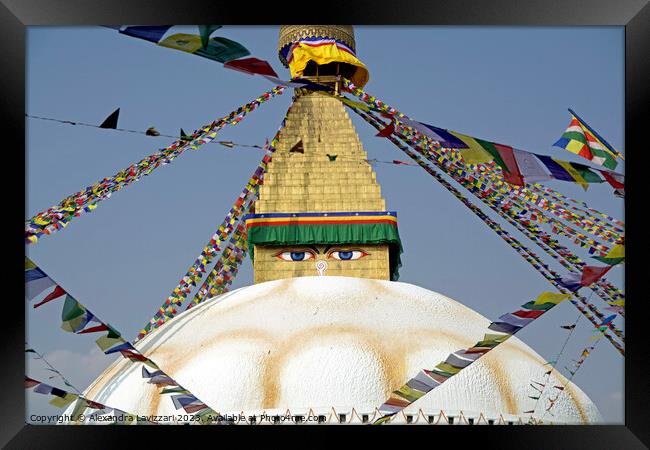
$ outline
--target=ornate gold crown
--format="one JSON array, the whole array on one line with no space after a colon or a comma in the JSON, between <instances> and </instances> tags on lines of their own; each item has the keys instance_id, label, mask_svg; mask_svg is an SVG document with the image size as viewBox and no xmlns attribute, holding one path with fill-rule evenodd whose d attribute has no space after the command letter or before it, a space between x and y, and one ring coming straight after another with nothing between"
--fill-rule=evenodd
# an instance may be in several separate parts
<instances>
[{"instance_id":1,"label":"ornate gold crown","mask_svg":"<svg viewBox=\"0 0 650 450\"><path fill-rule=\"evenodd\" d=\"M319 37L335 39L340 41L355 51L355 46L354 31L352 25L281 25L279 35L278 52L287 45L298 41L299 39L309 37ZM286 62L283 57L279 55L280 60L286 67Z\"/></svg>"}]
</instances>

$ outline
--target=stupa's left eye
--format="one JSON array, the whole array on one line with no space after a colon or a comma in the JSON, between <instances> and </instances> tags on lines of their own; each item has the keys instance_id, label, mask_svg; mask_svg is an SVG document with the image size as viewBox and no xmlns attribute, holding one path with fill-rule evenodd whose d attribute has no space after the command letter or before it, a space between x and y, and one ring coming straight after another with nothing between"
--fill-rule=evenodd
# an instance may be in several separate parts
<instances>
[{"instance_id":1,"label":"stupa's left eye","mask_svg":"<svg viewBox=\"0 0 650 450\"><path fill-rule=\"evenodd\" d=\"M315 258L315 255L309 251L302 250L300 251L284 251L277 254L275 256L285 261L292 261L296 262L309 260Z\"/></svg>"},{"instance_id":2,"label":"stupa's left eye","mask_svg":"<svg viewBox=\"0 0 650 450\"><path fill-rule=\"evenodd\" d=\"M333 258L337 260L341 260L345 261L350 260L355 260L359 259L368 255L369 254L361 250L334 250L329 253L327 257Z\"/></svg>"}]
</instances>

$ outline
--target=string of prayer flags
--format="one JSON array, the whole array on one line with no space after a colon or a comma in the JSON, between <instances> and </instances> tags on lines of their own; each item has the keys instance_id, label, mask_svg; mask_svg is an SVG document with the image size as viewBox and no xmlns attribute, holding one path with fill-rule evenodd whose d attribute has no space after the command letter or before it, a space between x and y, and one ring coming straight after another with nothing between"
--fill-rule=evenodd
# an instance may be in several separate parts
<instances>
[{"instance_id":1,"label":"string of prayer flags","mask_svg":"<svg viewBox=\"0 0 650 450\"><path fill-rule=\"evenodd\" d=\"M67 407L79 397L79 394L71 393L25 376L25 389L33 389L33 392L45 395L50 395L53 397L49 403L54 406L61 408Z\"/></svg>"},{"instance_id":2,"label":"string of prayer flags","mask_svg":"<svg viewBox=\"0 0 650 450\"><path fill-rule=\"evenodd\" d=\"M118 121L120 110L120 108L118 108L108 116L99 126L100 128L115 129L117 128Z\"/></svg>"},{"instance_id":3,"label":"string of prayer flags","mask_svg":"<svg viewBox=\"0 0 650 450\"><path fill-rule=\"evenodd\" d=\"M63 322L61 328L65 331L78 334L107 331L108 332L95 341L99 348L106 354L120 353L122 357L133 362L139 362L155 370L151 373L143 367L142 378L147 378L153 384L164 386L173 386L183 390L186 396L194 399L192 405L201 404L206 407L200 409L201 413L213 413L217 416L215 412L206 406L186 389L181 386L165 373L160 368L154 361L144 355L121 336L120 332L108 324L102 321L83 305L67 293L61 315ZM186 412L193 413L194 408L186 408ZM88 327L92 323L98 323L98 326ZM177 405L178 401L176 399L173 404ZM65 402L70 398L64 397ZM64 401L54 399L58 402ZM70 402L74 401L73 397Z\"/></svg>"},{"instance_id":4,"label":"string of prayer flags","mask_svg":"<svg viewBox=\"0 0 650 450\"><path fill-rule=\"evenodd\" d=\"M284 92L284 87L278 86L220 119L195 131L192 135L190 140L179 139L166 148L160 150L112 176L104 179L82 190L63 199L59 204L37 214L27 221L25 225L25 238L27 244L34 243L44 234L51 234L66 227L72 218L95 209L100 201L110 197L115 192L152 173L156 168L170 163L188 148L195 150L202 145L210 142L215 139L219 130L228 124L236 125L250 112L266 101Z\"/></svg>"},{"instance_id":5,"label":"string of prayer flags","mask_svg":"<svg viewBox=\"0 0 650 450\"><path fill-rule=\"evenodd\" d=\"M539 271L540 268L543 267L549 271L552 276L552 278L545 274L546 273L541 272L547 279L557 287L561 287L557 284L555 280L559 275L555 274L549 267L541 262L535 263L537 262L532 262L530 258L523 254L521 255L535 268ZM546 248L540 241L536 240L535 236L534 236L526 232L531 229L530 224L525 224L525 222L521 222L528 227L521 229L518 225L513 223L513 225L516 225L521 231L538 244L548 252L550 249ZM454 176L453 170L450 175L457 181L464 185L468 189L473 193L477 194L477 190L472 186L468 186L465 182L468 181L471 183L470 179L464 178L466 179L460 179ZM477 197L483 201L488 201L488 205L494 209L495 205L491 203L490 197L488 194L487 196L482 193ZM518 242L516 247L512 246L519 252L520 248L524 250L534 259L538 259L535 255L527 250ZM551 240L548 245L553 245L553 248L555 251L562 252L562 248L560 247ZM561 253L562 256L567 257L571 257L574 263L581 263L578 259ZM444 157L439 157L436 162L443 162L445 161ZM458 172L462 173L464 177L468 176L466 172L459 169ZM498 209L495 209L496 212L503 217L507 219L508 218L501 213ZM503 236L505 232L502 229L497 232ZM513 241L511 238L510 240L505 240L511 244ZM465 202L463 198L459 197L461 201ZM599 292L598 292L600 296L605 295ZM533 229L537 234L538 231L539 230ZM471 208L473 207L468 204L466 205ZM578 297L582 301L584 300L580 297ZM589 306L590 310L592 307L590 304ZM492 227L489 222L485 222L487 223ZM409 156L414 157L410 153ZM424 165L423 167L429 171ZM552 256L554 254L548 253ZM560 260L561 264L564 262ZM568 265L567 268L571 268ZM614 344L615 346L618 344ZM579 267L582 268L582 266ZM610 337L607 338L610 339ZM446 172L449 173L451 172Z\"/></svg>"},{"instance_id":6,"label":"string of prayer flags","mask_svg":"<svg viewBox=\"0 0 650 450\"><path fill-rule=\"evenodd\" d=\"M502 315L497 322L492 322L488 328L503 334L485 334L483 339L470 348L459 350L450 354L447 358L432 369L423 369L413 378L397 390L393 391L388 400L379 407L379 412L383 415L374 424L383 423L396 414L476 361L482 356L508 339L522 328L548 311L568 297L546 291L535 300L528 302L521 306L521 309L509 314Z\"/></svg>"},{"instance_id":7,"label":"string of prayer flags","mask_svg":"<svg viewBox=\"0 0 650 450\"><path fill-rule=\"evenodd\" d=\"M178 50L193 54L212 60L223 63L249 55L250 53L244 46L239 43L223 37L209 37L215 30L221 27L217 25L209 25L199 29L199 35L183 33L178 33L170 34L169 32L172 26L124 26L119 28L119 33L133 37L143 39L161 46Z\"/></svg>"},{"instance_id":8,"label":"string of prayer flags","mask_svg":"<svg viewBox=\"0 0 650 450\"><path fill-rule=\"evenodd\" d=\"M63 408L68 406L76 401L77 403L71 414L71 421L79 421L83 412L87 409L93 409L95 414L99 414L103 415L112 413L116 416L116 421L102 421L99 423L116 423L120 422L119 418L123 418L121 421L124 422L157 424L158 423L106 405L95 401L90 400L79 394L71 393L31 378L25 376L25 389L29 390L33 388L33 392L44 395L51 395L53 398L49 403L56 407Z\"/></svg>"},{"instance_id":9,"label":"string of prayer flags","mask_svg":"<svg viewBox=\"0 0 650 450\"><path fill-rule=\"evenodd\" d=\"M552 284L564 293L565 289L558 282L559 275L555 272L536 255L524 246L520 242L482 212L482 210L471 203L454 187L414 153L392 136L386 137L397 146L448 190L492 229L533 267ZM493 201L492 195L496 190L490 190L482 183L475 186L474 181L464 178L469 174L462 168L456 165L461 161L454 156L454 150L441 148L440 144L423 142L406 137L398 131L393 134L401 139L456 181L468 189L478 198L483 201L503 217L502 213ZM353 85L349 80L343 79L343 89L350 92L373 108L377 108L395 117L398 122L404 118L403 114ZM594 305L588 302L584 297L574 294L577 300L571 299L571 303L593 324L597 325L596 318L585 309L591 309L597 316L601 314ZM356 108L350 108L379 131L384 123L373 117L372 113L365 113ZM624 353L624 347L609 334L605 336L619 352ZM623 340L622 333L614 333ZM425 145L428 150L424 150L420 145ZM542 165L539 161L535 160L537 164Z\"/></svg>"},{"instance_id":10,"label":"string of prayer flags","mask_svg":"<svg viewBox=\"0 0 650 450\"><path fill-rule=\"evenodd\" d=\"M598 165L606 167L609 169L615 169L617 165L616 157L622 155L618 152L583 121L570 109L569 110L572 116L571 122L559 140L552 145L565 149L586 159Z\"/></svg>"},{"instance_id":11,"label":"string of prayer flags","mask_svg":"<svg viewBox=\"0 0 650 450\"><path fill-rule=\"evenodd\" d=\"M67 386L73 389L78 393L80 392L64 375L48 362L43 355L38 352L33 348L26 348L24 353L34 353L36 356L33 357L33 359L41 360L44 364L48 366L46 369L47 370L56 374L57 375L49 376L49 380L58 376L63 382Z\"/></svg>"},{"instance_id":12,"label":"string of prayer flags","mask_svg":"<svg viewBox=\"0 0 650 450\"><path fill-rule=\"evenodd\" d=\"M220 250L219 246L229 238L233 231L238 220L242 218L257 197L258 187L263 181L264 175L275 151L275 147L279 141L280 132L285 125L287 114L285 116L270 145L266 146L266 152L255 171L225 217L222 223L215 232L208 243L167 298L164 303L139 333L135 341L136 342L155 329L159 327L174 317L177 313L180 306L185 300L191 291L202 278L207 271L207 267L214 259ZM290 111L290 107L286 114Z\"/></svg>"}]
</instances>

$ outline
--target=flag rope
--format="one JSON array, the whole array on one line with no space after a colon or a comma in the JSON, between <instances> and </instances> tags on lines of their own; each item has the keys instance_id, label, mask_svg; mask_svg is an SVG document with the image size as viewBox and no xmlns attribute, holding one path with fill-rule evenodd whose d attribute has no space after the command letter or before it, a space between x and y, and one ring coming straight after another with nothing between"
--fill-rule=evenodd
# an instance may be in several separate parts
<instances>
[{"instance_id":1,"label":"flag rope","mask_svg":"<svg viewBox=\"0 0 650 450\"><path fill-rule=\"evenodd\" d=\"M57 205L35 215L25 223L25 236L26 244L36 243L43 234L50 234L66 227L73 217L77 217L96 208L99 202L111 196L115 192L150 174L154 169L171 162L188 148L195 150L200 146L214 140L219 130L228 124L235 125L241 121L246 115L268 100L284 92L285 87L277 86L254 100L240 107L224 117L198 129L191 135L191 139L179 139L166 148L159 151L120 171L116 174L65 198Z\"/></svg>"},{"instance_id":2,"label":"flag rope","mask_svg":"<svg viewBox=\"0 0 650 450\"><path fill-rule=\"evenodd\" d=\"M152 137L165 137L178 139L179 136L161 133L154 135L149 134L145 131L136 130L121 128L107 128L96 125L77 121L65 120L35 115L25 114L26 117L45 121L51 121L63 124L74 125L89 127L105 130L113 130L113 131L144 135ZM218 144L229 148L234 147L241 147L263 149L262 145L257 145L237 143L230 141L219 141L213 140L213 141L206 142L210 144ZM188 140L191 136L187 136Z\"/></svg>"},{"instance_id":3,"label":"flag rope","mask_svg":"<svg viewBox=\"0 0 650 450\"><path fill-rule=\"evenodd\" d=\"M263 181L264 175L271 160L281 131L285 125L287 116L291 110L291 105L287 111L283 120L264 156L249 179L247 183L218 228L213 234L210 240L159 309L139 333L134 342L138 341L153 330L156 329L176 316L179 308L196 285L207 271L206 267L213 261L220 250L219 246L228 239L235 229L235 225L249 209L257 197L259 186ZM199 292L203 292L203 285Z\"/></svg>"},{"instance_id":4,"label":"flag rope","mask_svg":"<svg viewBox=\"0 0 650 450\"><path fill-rule=\"evenodd\" d=\"M554 277L549 275L541 269L540 265L532 261L536 256L529 255L519 241L493 221L479 208L467 199L441 176L404 145L391 136L386 137L422 167L471 210L527 261L541 274L562 293L569 292L561 286ZM370 124L378 130L382 130L382 128L377 122L382 123L365 114L355 107L347 105L354 111ZM597 328L598 325L596 321L576 300L569 299ZM607 338L620 353L624 355L624 348L610 334L606 334ZM355 88L353 94L363 100L363 94L359 94L360 89ZM586 303L585 299L574 293L582 303ZM421 148L418 152L422 152ZM449 174L453 178L453 174Z\"/></svg>"}]
</instances>

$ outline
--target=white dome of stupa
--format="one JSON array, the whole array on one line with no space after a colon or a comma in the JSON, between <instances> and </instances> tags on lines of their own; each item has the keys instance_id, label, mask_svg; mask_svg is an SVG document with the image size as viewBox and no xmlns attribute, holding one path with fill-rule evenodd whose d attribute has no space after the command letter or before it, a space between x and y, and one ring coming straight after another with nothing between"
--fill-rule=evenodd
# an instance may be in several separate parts
<instances>
[{"instance_id":1,"label":"white dome of stupa","mask_svg":"<svg viewBox=\"0 0 650 450\"><path fill-rule=\"evenodd\" d=\"M318 415L330 423L359 423L380 417L376 410L388 397L390 393L424 368L431 369L454 351L470 347L483 338L491 321L467 307L443 295L406 283L344 277L323 276L275 280L238 289L211 299L181 314L140 341L136 347L179 383L220 414L265 414ZM525 423L530 415L522 413L533 408L531 380L539 380L546 368L544 359L515 336L401 412L393 422L426 423L446 423L448 417L454 417L459 424L472 417L472 422ZM85 392L87 398L136 414L147 415L177 414L169 395L159 395L159 389L141 376L141 365L120 358L102 373ZM578 387L569 382L556 403L551 415L545 415L544 423L592 423L602 420L596 407ZM548 382L559 386L568 380L554 370ZM547 389L536 410L542 416L546 397L557 393Z\"/></svg>"}]
</instances>

